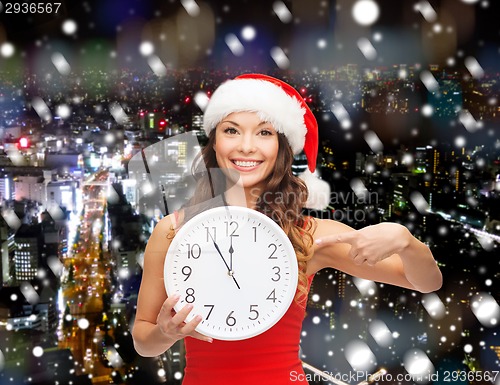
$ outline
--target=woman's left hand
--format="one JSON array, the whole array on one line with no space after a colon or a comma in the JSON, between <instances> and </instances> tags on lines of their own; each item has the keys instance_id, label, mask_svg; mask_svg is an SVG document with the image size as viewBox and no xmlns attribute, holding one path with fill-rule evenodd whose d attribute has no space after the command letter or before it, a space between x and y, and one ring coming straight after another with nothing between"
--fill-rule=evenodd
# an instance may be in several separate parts
<instances>
[{"instance_id":1,"label":"woman's left hand","mask_svg":"<svg viewBox=\"0 0 500 385\"><path fill-rule=\"evenodd\" d=\"M347 243L351 245L349 256L355 264L360 265L366 263L370 267L394 254L397 254L407 247L412 236L406 227L396 223L379 223L379 224L368 226L359 230L354 230L332 235L324 236L315 240L317 247L320 248L330 244L341 243Z\"/></svg>"}]
</instances>

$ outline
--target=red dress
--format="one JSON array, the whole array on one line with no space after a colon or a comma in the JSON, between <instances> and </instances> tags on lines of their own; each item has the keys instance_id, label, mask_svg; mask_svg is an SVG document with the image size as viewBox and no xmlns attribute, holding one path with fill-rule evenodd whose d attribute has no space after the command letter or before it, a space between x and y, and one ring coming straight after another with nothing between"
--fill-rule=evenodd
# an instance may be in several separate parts
<instances>
[{"instance_id":1,"label":"red dress","mask_svg":"<svg viewBox=\"0 0 500 385\"><path fill-rule=\"evenodd\" d=\"M186 356L186 364L183 385L234 385L271 385L308 384L299 357L299 347L302 324L305 314L306 300L299 304L294 300L282 319L270 329L255 337L239 341L227 341L215 340L210 343L189 337L185 338ZM313 278L313 274L309 279L309 288Z\"/></svg>"}]
</instances>

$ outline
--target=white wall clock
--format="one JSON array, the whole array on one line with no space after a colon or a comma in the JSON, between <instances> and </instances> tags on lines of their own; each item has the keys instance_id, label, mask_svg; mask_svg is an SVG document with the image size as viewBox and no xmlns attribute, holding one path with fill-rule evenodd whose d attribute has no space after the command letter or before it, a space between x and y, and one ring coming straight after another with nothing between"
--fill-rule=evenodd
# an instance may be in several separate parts
<instances>
[{"instance_id":1,"label":"white wall clock","mask_svg":"<svg viewBox=\"0 0 500 385\"><path fill-rule=\"evenodd\" d=\"M216 339L227 340L238 340L253 337L269 329L285 314L295 296L298 278L298 266L294 249L286 234L273 220L261 213L251 209L235 206L225 206L207 210L195 216L182 226L173 239L166 256L164 267L164 276L166 292L169 296L178 293L181 297L175 307L176 312L190 302L194 307L187 319L189 322L197 313L203 317L196 331Z\"/></svg>"}]
</instances>

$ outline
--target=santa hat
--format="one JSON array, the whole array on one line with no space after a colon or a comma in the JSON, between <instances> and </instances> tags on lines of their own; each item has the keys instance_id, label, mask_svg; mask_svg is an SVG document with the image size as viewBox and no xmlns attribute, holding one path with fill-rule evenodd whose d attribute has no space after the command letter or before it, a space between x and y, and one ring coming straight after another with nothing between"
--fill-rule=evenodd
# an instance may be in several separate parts
<instances>
[{"instance_id":1,"label":"santa hat","mask_svg":"<svg viewBox=\"0 0 500 385\"><path fill-rule=\"evenodd\" d=\"M228 115L234 112L240 112L247 111L256 112L262 120L271 123L275 129L286 137L294 154L298 154L303 150L307 158L308 170L300 175L308 187L309 195L306 206L311 209L323 209L328 205L330 196L330 188L327 182L320 180L313 175L315 171L318 151L318 127L317 122L312 112L298 91L288 84L276 78L261 74L246 74L227 81L216 89L204 111L203 128L207 135Z\"/></svg>"}]
</instances>

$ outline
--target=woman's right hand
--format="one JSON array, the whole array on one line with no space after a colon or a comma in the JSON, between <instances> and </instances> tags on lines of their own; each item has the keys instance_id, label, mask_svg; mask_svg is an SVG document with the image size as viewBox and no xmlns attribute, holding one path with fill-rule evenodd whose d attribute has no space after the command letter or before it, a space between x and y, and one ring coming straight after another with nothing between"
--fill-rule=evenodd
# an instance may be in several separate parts
<instances>
[{"instance_id":1,"label":"woman's right hand","mask_svg":"<svg viewBox=\"0 0 500 385\"><path fill-rule=\"evenodd\" d=\"M203 319L200 315L195 316L190 322L185 322L186 318L191 311L193 306L190 304L185 305L177 314L174 309L175 304L179 301L180 297L179 295L174 295L165 299L157 318L157 324L163 335L174 342L188 336L212 343L213 339L194 330Z\"/></svg>"}]
</instances>

